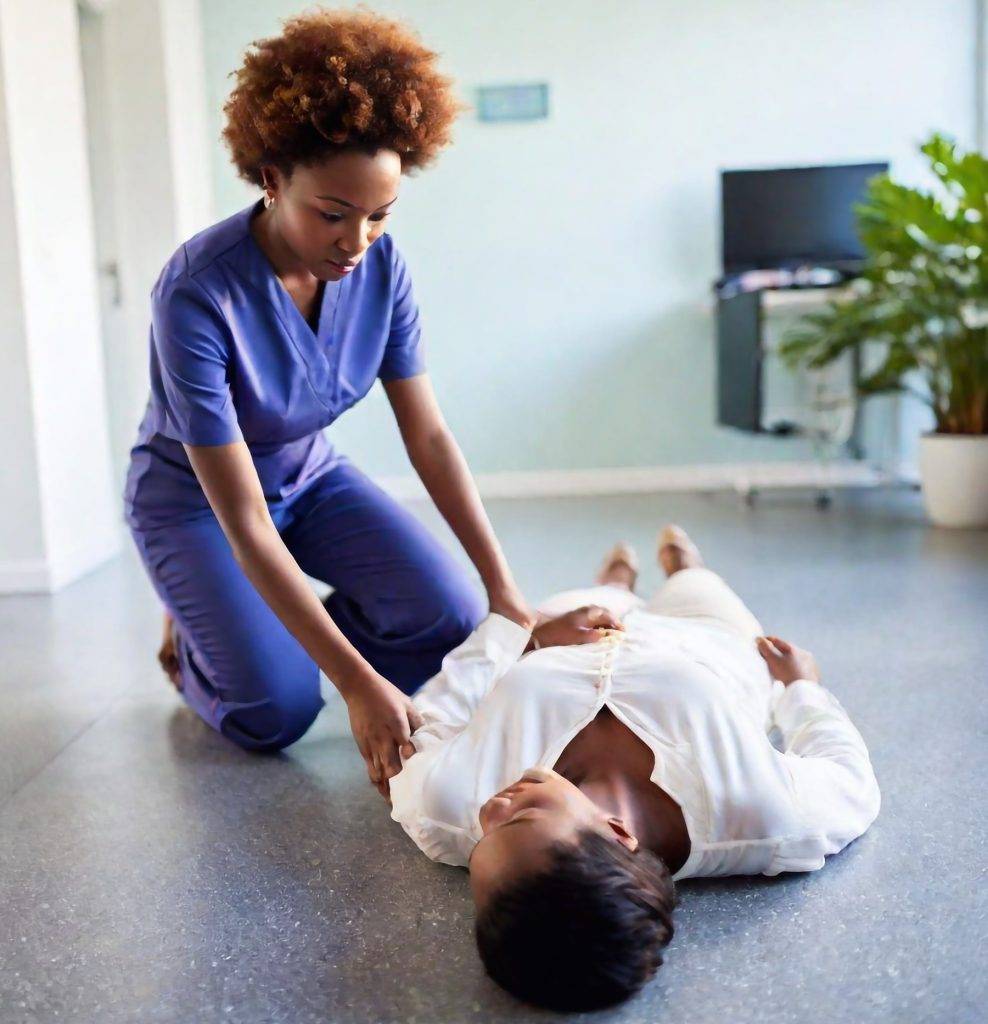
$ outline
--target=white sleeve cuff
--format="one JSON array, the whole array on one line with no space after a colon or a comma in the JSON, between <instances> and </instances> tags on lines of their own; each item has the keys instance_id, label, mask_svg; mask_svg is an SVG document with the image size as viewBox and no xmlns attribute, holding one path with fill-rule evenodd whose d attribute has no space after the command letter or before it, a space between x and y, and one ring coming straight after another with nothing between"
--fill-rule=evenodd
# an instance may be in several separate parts
<instances>
[{"instance_id":1,"label":"white sleeve cuff","mask_svg":"<svg viewBox=\"0 0 988 1024\"><path fill-rule=\"evenodd\" d=\"M501 656L496 661L517 661L523 653L531 637L531 632L509 619L497 613L490 613L478 626L474 635L483 640L485 647L489 645L497 650Z\"/></svg>"},{"instance_id":2,"label":"white sleeve cuff","mask_svg":"<svg viewBox=\"0 0 988 1024\"><path fill-rule=\"evenodd\" d=\"M826 709L840 706L833 695L821 684L812 680L802 679L793 682L783 687L782 691L776 696L773 709L775 721L783 732L788 732L802 719L804 710L813 709Z\"/></svg>"}]
</instances>

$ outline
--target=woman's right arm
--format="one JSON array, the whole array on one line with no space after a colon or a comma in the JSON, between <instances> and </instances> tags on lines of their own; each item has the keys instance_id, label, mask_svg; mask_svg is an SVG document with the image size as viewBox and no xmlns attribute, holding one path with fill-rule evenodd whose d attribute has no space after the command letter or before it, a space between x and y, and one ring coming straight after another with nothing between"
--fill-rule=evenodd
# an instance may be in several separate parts
<instances>
[{"instance_id":1,"label":"woman's right arm","mask_svg":"<svg viewBox=\"0 0 988 1024\"><path fill-rule=\"evenodd\" d=\"M399 750L411 754L410 736L419 723L418 713L408 698L373 669L342 634L310 586L273 523L249 450L243 440L227 444L203 446L185 444L189 460L242 570L271 609L333 683L347 703L352 731L372 782L380 788L401 768Z\"/></svg>"}]
</instances>

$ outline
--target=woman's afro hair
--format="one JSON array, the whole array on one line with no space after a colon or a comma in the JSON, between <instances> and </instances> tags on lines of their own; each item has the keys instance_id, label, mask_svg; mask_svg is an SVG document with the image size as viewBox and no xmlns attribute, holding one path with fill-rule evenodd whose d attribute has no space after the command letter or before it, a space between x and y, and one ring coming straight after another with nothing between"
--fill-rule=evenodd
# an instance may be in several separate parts
<instances>
[{"instance_id":1,"label":"woman's afro hair","mask_svg":"<svg viewBox=\"0 0 988 1024\"><path fill-rule=\"evenodd\" d=\"M281 35L252 43L240 68L233 73L237 82L224 108L227 123L222 133L240 177L263 188L262 165L275 165L288 176L297 164L310 164L342 150L356 149L370 153L389 148L400 155L403 173L429 165L450 140L452 125L460 111L466 109L453 94L452 81L436 69L437 54L424 46L413 29L364 9L334 10L315 8L286 21Z\"/></svg>"}]
</instances>

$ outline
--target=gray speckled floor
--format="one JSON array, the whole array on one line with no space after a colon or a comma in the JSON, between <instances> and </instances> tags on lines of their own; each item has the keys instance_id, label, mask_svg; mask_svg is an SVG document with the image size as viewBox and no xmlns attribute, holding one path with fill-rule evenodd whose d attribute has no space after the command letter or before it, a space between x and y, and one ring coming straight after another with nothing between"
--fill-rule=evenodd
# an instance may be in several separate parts
<instances>
[{"instance_id":1,"label":"gray speckled floor","mask_svg":"<svg viewBox=\"0 0 988 1024\"><path fill-rule=\"evenodd\" d=\"M170 694L153 661L159 616L149 587L129 554L53 598L0 598L0 1021L145 1022L447 1022L552 1020L514 1003L484 978L473 950L471 906L463 873L427 862L403 835L365 779L336 701L308 736L283 757L249 757L212 734ZM530 598L586 580L607 544L620 535L650 549L657 525L672 517L690 528L711 564L729 578L771 630L811 648L868 741L884 795L883 813L869 834L814 875L685 883L667 964L639 998L597 1020L683 1022L959 1022L983 1020L988 988L984 973L986 825L985 701L988 675L988 533L937 531L924 525L916 494L841 495L834 509L821 513L802 497L767 498L749 510L731 497L659 496L492 504L490 512Z\"/></svg>"}]
</instances>

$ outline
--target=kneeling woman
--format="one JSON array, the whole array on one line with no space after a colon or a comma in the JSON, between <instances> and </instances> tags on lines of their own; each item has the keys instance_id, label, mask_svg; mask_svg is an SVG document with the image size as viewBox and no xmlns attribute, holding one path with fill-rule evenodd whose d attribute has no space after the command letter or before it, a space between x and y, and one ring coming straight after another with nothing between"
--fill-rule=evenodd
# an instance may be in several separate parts
<instances>
[{"instance_id":1,"label":"kneeling woman","mask_svg":"<svg viewBox=\"0 0 988 1024\"><path fill-rule=\"evenodd\" d=\"M482 577L491 610L515 617L528 613L487 520L465 462L439 411L423 362L417 310L405 261L385 229L402 174L428 164L447 142L459 106L431 53L408 30L368 12L319 12L290 20L281 36L259 42L247 55L226 108L225 138L240 176L265 191L264 199L191 238L170 258L152 292L151 397L132 455L125 497L128 523L153 584L168 611L162 661L190 706L209 724L243 748L280 750L303 735L320 709L319 668L346 698L352 729L372 780L381 787L400 766L397 752L419 720L407 696L438 670L444 655L470 634L484 614L482 599L453 559L422 526L329 445L322 430L382 380L413 466ZM334 587L324 606L306 583L305 573Z\"/></svg>"}]
</instances>

